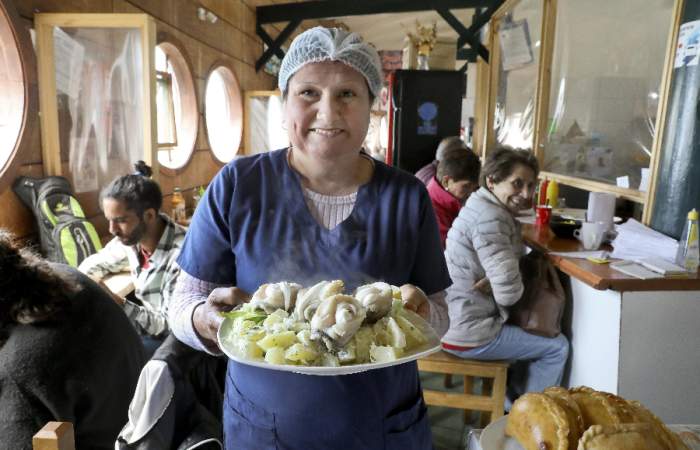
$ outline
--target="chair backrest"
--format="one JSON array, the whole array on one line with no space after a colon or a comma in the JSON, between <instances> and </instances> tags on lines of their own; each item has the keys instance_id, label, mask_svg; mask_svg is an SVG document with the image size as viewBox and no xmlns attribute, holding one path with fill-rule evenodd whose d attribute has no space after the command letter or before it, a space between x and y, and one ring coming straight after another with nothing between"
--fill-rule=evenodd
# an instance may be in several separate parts
<instances>
[{"instance_id":1,"label":"chair backrest","mask_svg":"<svg viewBox=\"0 0 700 450\"><path fill-rule=\"evenodd\" d=\"M40 430L32 438L33 450L75 450L75 442L73 425L69 422L49 422Z\"/></svg>"}]
</instances>

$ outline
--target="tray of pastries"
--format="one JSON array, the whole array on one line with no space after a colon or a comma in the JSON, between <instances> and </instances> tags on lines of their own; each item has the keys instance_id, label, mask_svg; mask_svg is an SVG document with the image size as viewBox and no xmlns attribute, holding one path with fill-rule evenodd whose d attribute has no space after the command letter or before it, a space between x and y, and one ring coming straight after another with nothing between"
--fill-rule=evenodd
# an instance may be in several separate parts
<instances>
[{"instance_id":1,"label":"tray of pastries","mask_svg":"<svg viewBox=\"0 0 700 450\"><path fill-rule=\"evenodd\" d=\"M515 401L509 414L488 426L481 435L480 442L483 450L694 450L683 439L640 403L627 400L619 396L585 387L569 389L551 386L540 393L527 393Z\"/></svg>"}]
</instances>

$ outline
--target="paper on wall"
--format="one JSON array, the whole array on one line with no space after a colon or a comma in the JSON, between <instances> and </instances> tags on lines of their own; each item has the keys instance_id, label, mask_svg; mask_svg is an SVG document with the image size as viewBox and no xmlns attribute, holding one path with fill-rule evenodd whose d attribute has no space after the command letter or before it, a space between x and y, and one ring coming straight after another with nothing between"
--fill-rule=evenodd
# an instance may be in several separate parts
<instances>
[{"instance_id":1,"label":"paper on wall","mask_svg":"<svg viewBox=\"0 0 700 450\"><path fill-rule=\"evenodd\" d=\"M527 20L525 19L504 26L498 31L503 69L505 72L521 66L531 63L534 59L530 44L530 40Z\"/></svg>"},{"instance_id":2,"label":"paper on wall","mask_svg":"<svg viewBox=\"0 0 700 450\"><path fill-rule=\"evenodd\" d=\"M674 68L678 68L686 66L697 66L700 58L700 19L682 24L679 29L678 42L676 49L674 64Z\"/></svg>"},{"instance_id":3,"label":"paper on wall","mask_svg":"<svg viewBox=\"0 0 700 450\"><path fill-rule=\"evenodd\" d=\"M625 188L629 188L630 186L629 180L629 176L625 175L626 176L621 176L616 178L616 183L618 187Z\"/></svg>"}]
</instances>

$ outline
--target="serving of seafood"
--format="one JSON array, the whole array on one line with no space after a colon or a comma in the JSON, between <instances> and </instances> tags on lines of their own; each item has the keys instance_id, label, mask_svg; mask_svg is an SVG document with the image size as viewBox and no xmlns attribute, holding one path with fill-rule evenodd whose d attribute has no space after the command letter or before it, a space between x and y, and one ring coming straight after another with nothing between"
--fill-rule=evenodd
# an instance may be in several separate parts
<instances>
[{"instance_id":1,"label":"serving of seafood","mask_svg":"<svg viewBox=\"0 0 700 450\"><path fill-rule=\"evenodd\" d=\"M376 282L358 287L352 294L346 293L343 280L321 281L305 288L296 283L284 282L264 284L254 293L250 302L224 315L226 319L219 332L220 347L230 356L238 360L286 366L334 367L392 362L434 346L440 342L425 321L412 311L404 309L399 288L382 282Z\"/></svg>"}]
</instances>

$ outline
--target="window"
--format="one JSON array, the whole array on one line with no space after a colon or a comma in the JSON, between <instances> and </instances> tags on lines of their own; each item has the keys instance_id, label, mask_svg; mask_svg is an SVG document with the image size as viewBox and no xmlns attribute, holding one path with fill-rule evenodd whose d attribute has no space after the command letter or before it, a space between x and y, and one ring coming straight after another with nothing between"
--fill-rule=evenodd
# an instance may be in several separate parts
<instances>
[{"instance_id":1,"label":"window","mask_svg":"<svg viewBox=\"0 0 700 450\"><path fill-rule=\"evenodd\" d=\"M146 14L47 14L39 13L34 16L36 35L41 115L42 157L45 174L66 176L77 194L85 193L85 199L94 199L94 194L116 177L133 171L133 163L141 159L153 167L155 158L154 137L151 121L155 114L151 84L143 81L149 80L153 69L152 53L144 50L155 48L154 36L155 22Z\"/></svg>"},{"instance_id":2,"label":"window","mask_svg":"<svg viewBox=\"0 0 700 450\"><path fill-rule=\"evenodd\" d=\"M213 153L218 160L223 163L229 162L238 153L241 142L242 130L242 104L240 88L232 70L225 66L221 65L212 70L207 80L205 98L205 118L209 143Z\"/></svg>"},{"instance_id":3,"label":"window","mask_svg":"<svg viewBox=\"0 0 700 450\"><path fill-rule=\"evenodd\" d=\"M282 101L279 91L247 91L246 96L246 144L245 149L247 154L254 154L283 148L289 146L289 141L286 129L282 125Z\"/></svg>"},{"instance_id":4,"label":"window","mask_svg":"<svg viewBox=\"0 0 700 450\"><path fill-rule=\"evenodd\" d=\"M536 93L539 64L540 35L543 12L543 6L541 0L522 0L497 23L496 40L499 47L499 69L494 116L494 131L497 144L518 148L533 149Z\"/></svg>"},{"instance_id":5,"label":"window","mask_svg":"<svg viewBox=\"0 0 700 450\"><path fill-rule=\"evenodd\" d=\"M198 120L197 104L194 83L190 68L183 54L173 42L163 42L156 46L155 55L158 161L162 165L171 169L181 168L187 163L193 152L196 139Z\"/></svg>"},{"instance_id":6,"label":"window","mask_svg":"<svg viewBox=\"0 0 700 450\"><path fill-rule=\"evenodd\" d=\"M640 200L646 187L641 182L650 165L652 144L656 133L656 116L665 57L667 31L672 20L673 1L654 2L640 9L638 2L630 0L607 1L595 0L584 2L566 0L558 3L549 102L548 128L544 145L543 170L637 191Z\"/></svg>"},{"instance_id":7,"label":"window","mask_svg":"<svg viewBox=\"0 0 700 450\"><path fill-rule=\"evenodd\" d=\"M0 6L0 91L3 97L0 101L0 173L4 173L10 161L16 150L22 129L24 113L26 106L24 73L20 50L16 42L14 29L9 16L1 3Z\"/></svg>"}]
</instances>

